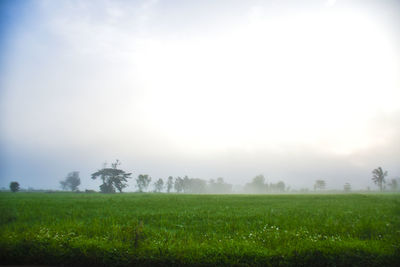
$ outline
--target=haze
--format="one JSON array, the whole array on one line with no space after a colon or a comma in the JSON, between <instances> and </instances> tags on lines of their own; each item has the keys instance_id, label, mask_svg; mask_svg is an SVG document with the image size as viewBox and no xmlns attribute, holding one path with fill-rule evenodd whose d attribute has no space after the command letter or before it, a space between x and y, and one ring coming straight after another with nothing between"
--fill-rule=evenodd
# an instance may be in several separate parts
<instances>
[{"instance_id":1,"label":"haze","mask_svg":"<svg viewBox=\"0 0 400 267\"><path fill-rule=\"evenodd\" d=\"M22 187L59 189L59 182L71 171L81 171L82 189L98 189L99 182L90 180L90 174L101 168L103 163L120 159L122 168L136 175L146 173L155 179L187 175L196 178L208 179L220 177L233 184L244 184L260 173L271 182L282 180L293 188L311 187L316 179L325 179L329 189L341 188L348 181L354 189L373 188L371 170L381 165L389 174L388 179L400 177L400 3L394 0L344 1L337 0L276 1L2 1L0 19L0 147L0 186L8 187L9 181L18 181ZM135 189L133 179L127 191Z\"/></svg>"}]
</instances>

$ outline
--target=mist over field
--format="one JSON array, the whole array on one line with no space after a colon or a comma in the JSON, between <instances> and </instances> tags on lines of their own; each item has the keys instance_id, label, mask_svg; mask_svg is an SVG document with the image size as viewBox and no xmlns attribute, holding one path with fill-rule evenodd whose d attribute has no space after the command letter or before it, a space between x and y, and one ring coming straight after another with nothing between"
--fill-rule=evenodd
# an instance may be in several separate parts
<instances>
[{"instance_id":1,"label":"mist over field","mask_svg":"<svg viewBox=\"0 0 400 267\"><path fill-rule=\"evenodd\" d=\"M179 0L107 1L6 1L0 2L0 187L8 187L11 181L18 181L22 188L60 189L60 183L70 171L80 171L81 189L98 189L101 181L91 179L91 174L102 168L104 162L111 163L118 159L122 162L121 169L134 174L125 191L136 191L134 178L141 174L148 174L155 179L182 176L207 180L221 177L230 184L243 186L262 173L269 184L283 181L293 189L312 188L317 179L325 179L328 189L342 189L345 183L350 183L353 189L379 189L373 184L371 171L379 166L388 171L387 180L400 177L400 2L395 0L343 1L338 0L274 1L183 1Z\"/></svg>"},{"instance_id":2,"label":"mist over field","mask_svg":"<svg viewBox=\"0 0 400 267\"><path fill-rule=\"evenodd\" d=\"M0 263L9 266L286 266L400 266L400 0L197 0L0 0Z\"/></svg>"}]
</instances>

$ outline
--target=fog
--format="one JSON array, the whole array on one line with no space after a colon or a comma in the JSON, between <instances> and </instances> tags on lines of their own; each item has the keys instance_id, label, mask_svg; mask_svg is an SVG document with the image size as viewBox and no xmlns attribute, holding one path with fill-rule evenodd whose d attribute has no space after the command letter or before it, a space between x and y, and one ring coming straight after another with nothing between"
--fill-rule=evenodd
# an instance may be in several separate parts
<instances>
[{"instance_id":1,"label":"fog","mask_svg":"<svg viewBox=\"0 0 400 267\"><path fill-rule=\"evenodd\" d=\"M104 162L122 161L121 169L132 172L134 178L140 174L149 174L153 179L182 176L207 180L221 177L230 184L243 186L261 173L269 184L283 181L293 189L312 188L316 179L325 179L328 189L342 189L346 181L355 189L377 188L371 180L371 171L379 166L388 171L388 180L400 177L400 3L394 0L344 1L337 0L275 1L84 1L39 1L2 1L0 9L0 187L7 187L11 181L18 181L23 188L61 189L59 183L70 171L80 171L81 189L98 189L100 181L91 180L90 175L102 167ZM125 191L136 190L133 178Z\"/></svg>"}]
</instances>

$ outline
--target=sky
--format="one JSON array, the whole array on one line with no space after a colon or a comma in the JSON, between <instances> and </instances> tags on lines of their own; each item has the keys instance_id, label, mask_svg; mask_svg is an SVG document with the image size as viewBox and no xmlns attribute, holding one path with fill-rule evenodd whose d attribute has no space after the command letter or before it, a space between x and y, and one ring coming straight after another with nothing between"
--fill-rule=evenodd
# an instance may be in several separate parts
<instances>
[{"instance_id":1,"label":"sky","mask_svg":"<svg viewBox=\"0 0 400 267\"><path fill-rule=\"evenodd\" d=\"M311 188L317 179L325 179L328 189L341 189L347 181L355 189L377 188L371 180L373 169L380 166L389 172L388 180L400 176L400 2L395 0L274 0L258 1L220 0L186 1L182 0L100 1L2 0L0 4L0 187L7 187L11 181L18 181L23 188L60 189L59 183L70 171L80 171L82 189L98 189L100 182L91 180L90 174L118 159L122 162L121 168L132 173L134 178L145 173L156 179L186 175L207 180L222 177L228 182L236 185L245 184L258 174L263 174L269 182L283 181L294 189ZM133 178L127 190L135 190Z\"/></svg>"}]
</instances>

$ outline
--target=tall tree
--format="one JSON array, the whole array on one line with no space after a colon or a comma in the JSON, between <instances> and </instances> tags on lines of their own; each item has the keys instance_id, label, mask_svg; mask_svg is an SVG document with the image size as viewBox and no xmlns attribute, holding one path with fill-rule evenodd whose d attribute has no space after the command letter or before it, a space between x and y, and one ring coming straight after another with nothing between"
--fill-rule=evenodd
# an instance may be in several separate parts
<instances>
[{"instance_id":1,"label":"tall tree","mask_svg":"<svg viewBox=\"0 0 400 267\"><path fill-rule=\"evenodd\" d=\"M169 176L167 182L166 186L167 190L167 193L170 193L173 187L173 177L171 176Z\"/></svg>"},{"instance_id":2,"label":"tall tree","mask_svg":"<svg viewBox=\"0 0 400 267\"><path fill-rule=\"evenodd\" d=\"M9 186L11 191L14 192L14 193L19 191L20 190L20 186L18 182L12 181L14 182L11 182Z\"/></svg>"},{"instance_id":3,"label":"tall tree","mask_svg":"<svg viewBox=\"0 0 400 267\"><path fill-rule=\"evenodd\" d=\"M75 172L70 172L67 176L64 181L60 181L61 186L63 190L66 190L77 191L79 186L81 182L78 171L73 171Z\"/></svg>"},{"instance_id":4,"label":"tall tree","mask_svg":"<svg viewBox=\"0 0 400 267\"><path fill-rule=\"evenodd\" d=\"M383 185L385 182L385 178L388 174L388 172L383 170L380 166L372 171L373 176L372 179L374 182L374 183L378 185L381 192L383 191Z\"/></svg>"},{"instance_id":5,"label":"tall tree","mask_svg":"<svg viewBox=\"0 0 400 267\"><path fill-rule=\"evenodd\" d=\"M154 184L154 191L157 192L161 192L163 190L164 184L164 182L161 178L157 180Z\"/></svg>"},{"instance_id":6,"label":"tall tree","mask_svg":"<svg viewBox=\"0 0 400 267\"><path fill-rule=\"evenodd\" d=\"M175 180L174 184L174 188L177 193L179 193L183 191L183 179L181 177L177 177Z\"/></svg>"},{"instance_id":7,"label":"tall tree","mask_svg":"<svg viewBox=\"0 0 400 267\"><path fill-rule=\"evenodd\" d=\"M131 178L132 173L127 173L123 170L116 168L121 164L119 160L115 160L117 161L115 163L111 164L111 168L107 168L106 163L102 169L92 174L91 177L93 179L100 177L103 183L100 186L100 191L103 193L114 193L116 189L121 193L123 189L123 188L127 187L127 179Z\"/></svg>"},{"instance_id":8,"label":"tall tree","mask_svg":"<svg viewBox=\"0 0 400 267\"><path fill-rule=\"evenodd\" d=\"M140 174L136 180L137 185L139 192L144 192L147 188L151 181L151 177L149 175L145 174L146 175Z\"/></svg>"}]
</instances>

